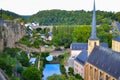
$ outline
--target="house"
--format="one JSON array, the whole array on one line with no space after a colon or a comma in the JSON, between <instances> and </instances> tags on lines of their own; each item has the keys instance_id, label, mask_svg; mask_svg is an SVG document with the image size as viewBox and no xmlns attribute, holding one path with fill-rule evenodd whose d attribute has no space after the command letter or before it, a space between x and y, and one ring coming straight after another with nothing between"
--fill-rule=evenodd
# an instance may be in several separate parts
<instances>
[{"instance_id":1,"label":"house","mask_svg":"<svg viewBox=\"0 0 120 80\"><path fill-rule=\"evenodd\" d=\"M45 40L50 40L51 41L53 37L53 35L50 31L48 34L48 38L45 34L40 34L41 38L43 38Z\"/></svg>"},{"instance_id":2,"label":"house","mask_svg":"<svg viewBox=\"0 0 120 80\"><path fill-rule=\"evenodd\" d=\"M72 57L75 57L79 55L82 51L83 50L88 50L88 43L72 43L70 46L70 52ZM102 42L104 43L100 43L101 46L108 48L108 43L106 43Z\"/></svg>"},{"instance_id":3,"label":"house","mask_svg":"<svg viewBox=\"0 0 120 80\"><path fill-rule=\"evenodd\" d=\"M70 46L70 48L71 52L70 52L72 57L75 57L79 55L80 52L81 54L82 50L88 50L88 43L72 43Z\"/></svg>"},{"instance_id":4,"label":"house","mask_svg":"<svg viewBox=\"0 0 120 80\"><path fill-rule=\"evenodd\" d=\"M39 26L39 23L36 22L32 22L32 26Z\"/></svg>"},{"instance_id":5,"label":"house","mask_svg":"<svg viewBox=\"0 0 120 80\"><path fill-rule=\"evenodd\" d=\"M46 40L46 38L45 34L40 34L41 38L44 38L42 39Z\"/></svg>"},{"instance_id":6,"label":"house","mask_svg":"<svg viewBox=\"0 0 120 80\"><path fill-rule=\"evenodd\" d=\"M48 40L50 40L51 41L53 37L53 34L50 32L49 31L49 35L47 39Z\"/></svg>"},{"instance_id":7,"label":"house","mask_svg":"<svg viewBox=\"0 0 120 80\"><path fill-rule=\"evenodd\" d=\"M35 64L36 58L30 58L29 62L33 65Z\"/></svg>"}]
</instances>

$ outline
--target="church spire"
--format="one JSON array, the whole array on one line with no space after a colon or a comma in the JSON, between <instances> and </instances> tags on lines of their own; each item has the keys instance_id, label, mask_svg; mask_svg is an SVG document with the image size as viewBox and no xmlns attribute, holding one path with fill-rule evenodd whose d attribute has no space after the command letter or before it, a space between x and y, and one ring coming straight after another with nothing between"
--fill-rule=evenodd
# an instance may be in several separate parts
<instances>
[{"instance_id":1,"label":"church spire","mask_svg":"<svg viewBox=\"0 0 120 80\"><path fill-rule=\"evenodd\" d=\"M96 13L95 4L95 0L94 0L93 11L92 24L92 26L91 37L88 39L93 40L98 40L97 36L96 35Z\"/></svg>"}]
</instances>

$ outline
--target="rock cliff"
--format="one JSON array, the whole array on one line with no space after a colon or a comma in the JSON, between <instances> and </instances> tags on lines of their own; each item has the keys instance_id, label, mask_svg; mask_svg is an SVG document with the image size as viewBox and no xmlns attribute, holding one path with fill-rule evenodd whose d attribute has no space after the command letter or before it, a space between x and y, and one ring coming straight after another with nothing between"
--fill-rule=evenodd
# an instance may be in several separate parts
<instances>
[{"instance_id":1,"label":"rock cliff","mask_svg":"<svg viewBox=\"0 0 120 80\"><path fill-rule=\"evenodd\" d=\"M10 47L11 48L15 46L15 42L19 41L26 33L26 29L23 24L20 24L22 23L18 20L11 20L13 21L9 20L2 20L1 18L0 23L0 51L1 51L6 47Z\"/></svg>"}]
</instances>

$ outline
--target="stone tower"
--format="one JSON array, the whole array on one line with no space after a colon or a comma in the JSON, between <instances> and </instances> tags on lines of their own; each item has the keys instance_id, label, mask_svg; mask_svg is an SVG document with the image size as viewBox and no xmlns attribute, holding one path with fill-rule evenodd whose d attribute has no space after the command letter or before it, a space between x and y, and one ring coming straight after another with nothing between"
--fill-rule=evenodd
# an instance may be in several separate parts
<instances>
[{"instance_id":1,"label":"stone tower","mask_svg":"<svg viewBox=\"0 0 120 80\"><path fill-rule=\"evenodd\" d=\"M88 40L88 54L89 56L91 52L95 46L99 46L100 44L99 40L96 35L96 17L95 4L95 0L94 0L93 11L92 23L92 27L91 36Z\"/></svg>"}]
</instances>

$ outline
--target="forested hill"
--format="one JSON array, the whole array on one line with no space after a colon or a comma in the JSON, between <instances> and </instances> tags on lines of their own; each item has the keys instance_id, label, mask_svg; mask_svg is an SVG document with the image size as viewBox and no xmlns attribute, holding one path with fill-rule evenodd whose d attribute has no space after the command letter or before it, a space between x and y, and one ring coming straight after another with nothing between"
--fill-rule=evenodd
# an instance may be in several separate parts
<instances>
[{"instance_id":1,"label":"forested hill","mask_svg":"<svg viewBox=\"0 0 120 80\"><path fill-rule=\"evenodd\" d=\"M33 15L29 18L29 21L36 21L40 23L40 25L53 25L66 24L70 24L68 25L75 24L79 25L82 24L91 24L92 16L92 11L86 11L82 10L78 11L73 11L57 10L43 10L45 11L40 11L37 13ZM111 12L100 11L96 11L97 19L97 24L99 24L103 22L107 22L105 21L109 22L111 21L111 17L112 19L115 18L115 14Z\"/></svg>"},{"instance_id":2,"label":"forested hill","mask_svg":"<svg viewBox=\"0 0 120 80\"><path fill-rule=\"evenodd\" d=\"M12 20L16 18L21 18L23 17L13 12L4 10L0 10L0 18L2 13L2 18L8 20Z\"/></svg>"}]
</instances>

